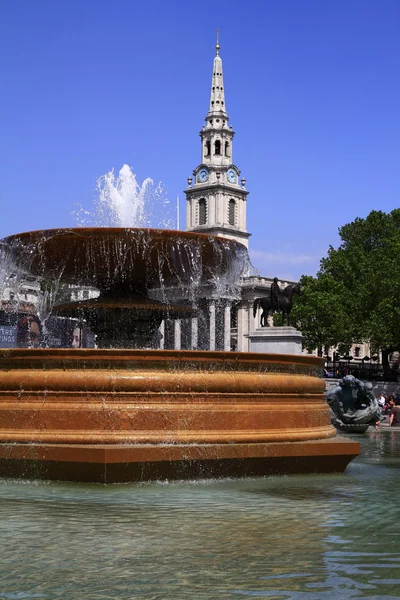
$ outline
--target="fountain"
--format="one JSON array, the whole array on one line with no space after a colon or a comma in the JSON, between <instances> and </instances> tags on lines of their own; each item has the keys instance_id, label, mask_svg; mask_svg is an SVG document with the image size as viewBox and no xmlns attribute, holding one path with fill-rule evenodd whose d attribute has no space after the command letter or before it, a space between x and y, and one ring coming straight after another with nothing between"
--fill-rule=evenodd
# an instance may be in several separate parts
<instances>
[{"instance_id":1,"label":"fountain","mask_svg":"<svg viewBox=\"0 0 400 600\"><path fill-rule=\"evenodd\" d=\"M337 438L324 397L324 382L321 378L322 360L312 356L159 349L159 325L164 318L192 318L193 305L173 304L159 299L160 292L168 288L200 286L211 281L231 281L241 272L247 256L245 248L236 241L194 233L126 226L46 230L13 235L2 240L2 251L16 269L40 278L52 278L65 283L92 286L101 291L98 298L57 305L52 312L59 315L77 315L86 320L97 335L98 348L10 348L1 351L0 372L0 473L4 475L78 481L116 482L159 479L265 475L281 473L323 472L342 471L359 452L358 443Z\"/></svg>"}]
</instances>

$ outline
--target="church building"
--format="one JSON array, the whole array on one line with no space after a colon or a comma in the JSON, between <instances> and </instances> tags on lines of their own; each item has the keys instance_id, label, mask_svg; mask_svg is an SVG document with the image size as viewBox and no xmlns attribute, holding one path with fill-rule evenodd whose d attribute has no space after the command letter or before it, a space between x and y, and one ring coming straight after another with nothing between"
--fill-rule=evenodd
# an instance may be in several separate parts
<instances>
[{"instance_id":1,"label":"church building","mask_svg":"<svg viewBox=\"0 0 400 600\"><path fill-rule=\"evenodd\" d=\"M248 248L250 234L247 230L246 219L248 197L249 193L246 188L246 181L237 165L233 161L233 144L235 132L230 124L226 107L222 60L220 54L220 47L217 38L216 53L213 63L209 109L200 133L201 147L201 161L193 171L193 175L187 178L188 186L185 191L186 199L186 231L205 233L235 240ZM167 322L162 327L163 347L181 349L228 350L249 351L249 341L248 334L260 326L260 311L253 317L253 301L258 297L269 295L272 278L255 275L249 275L242 278L236 290L222 294L211 287L199 290L196 302L197 318ZM279 281L282 288L293 282Z\"/></svg>"}]
</instances>

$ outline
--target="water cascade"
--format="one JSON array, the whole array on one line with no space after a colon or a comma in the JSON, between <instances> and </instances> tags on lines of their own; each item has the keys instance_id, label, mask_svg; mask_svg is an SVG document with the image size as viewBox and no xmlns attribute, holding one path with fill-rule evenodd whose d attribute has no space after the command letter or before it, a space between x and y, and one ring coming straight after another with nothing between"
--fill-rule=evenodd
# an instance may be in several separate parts
<instances>
[{"instance_id":1,"label":"water cascade","mask_svg":"<svg viewBox=\"0 0 400 600\"><path fill-rule=\"evenodd\" d=\"M161 350L159 326L164 319L195 319L195 294L205 286L214 286L222 293L233 286L248 265L247 250L237 241L200 234L147 227L142 191L126 165L116 180L111 172L101 180L99 202L101 215L111 214L113 227L87 227L28 232L10 236L1 241L2 264L20 274L71 286L90 286L99 290L98 298L62 302L51 308L54 316L79 318L87 323L97 336L98 348L10 348L0 351L0 475L105 482L194 477L245 476L285 473L342 471L359 450L358 443L337 439L324 398L324 383L321 377L322 359L305 355L270 355L200 350ZM185 301L177 304L169 300L170 291L179 289Z\"/></svg>"}]
</instances>

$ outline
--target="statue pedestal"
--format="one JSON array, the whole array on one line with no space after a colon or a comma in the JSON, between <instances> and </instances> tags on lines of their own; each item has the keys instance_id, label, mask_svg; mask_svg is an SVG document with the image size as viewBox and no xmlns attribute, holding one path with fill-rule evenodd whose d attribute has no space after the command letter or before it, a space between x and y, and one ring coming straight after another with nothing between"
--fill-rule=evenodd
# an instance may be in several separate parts
<instances>
[{"instance_id":1,"label":"statue pedestal","mask_svg":"<svg viewBox=\"0 0 400 600\"><path fill-rule=\"evenodd\" d=\"M249 339L249 352L262 353L293 354L298 354L302 353L302 342L303 338L301 332L290 326L284 326L280 327L271 327L259 328L247 335Z\"/></svg>"}]
</instances>

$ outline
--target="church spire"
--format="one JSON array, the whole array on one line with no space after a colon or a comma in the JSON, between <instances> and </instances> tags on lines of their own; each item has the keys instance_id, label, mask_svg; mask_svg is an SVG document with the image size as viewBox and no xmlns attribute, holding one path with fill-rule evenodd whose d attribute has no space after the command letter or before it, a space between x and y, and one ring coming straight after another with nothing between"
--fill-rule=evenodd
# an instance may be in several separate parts
<instances>
[{"instance_id":1,"label":"church spire","mask_svg":"<svg viewBox=\"0 0 400 600\"><path fill-rule=\"evenodd\" d=\"M229 118L225 109L225 101L222 66L218 33L217 29L216 48L216 54L214 58L209 111L206 117L206 122L200 131L201 143L201 163L193 170L194 182L192 177L188 177L188 187L185 191L187 201L186 224L188 231L198 231L237 240L247 247L249 234L246 229L246 206L248 193L245 188L245 180L240 178L240 169L233 163L232 152L232 147L234 132L229 123Z\"/></svg>"},{"instance_id":2,"label":"church spire","mask_svg":"<svg viewBox=\"0 0 400 600\"><path fill-rule=\"evenodd\" d=\"M211 88L209 112L207 116L227 116L225 106L225 102L223 78L222 60L219 54L220 47L219 42L219 32L217 28L216 45L216 55L213 64L213 71Z\"/></svg>"}]
</instances>

